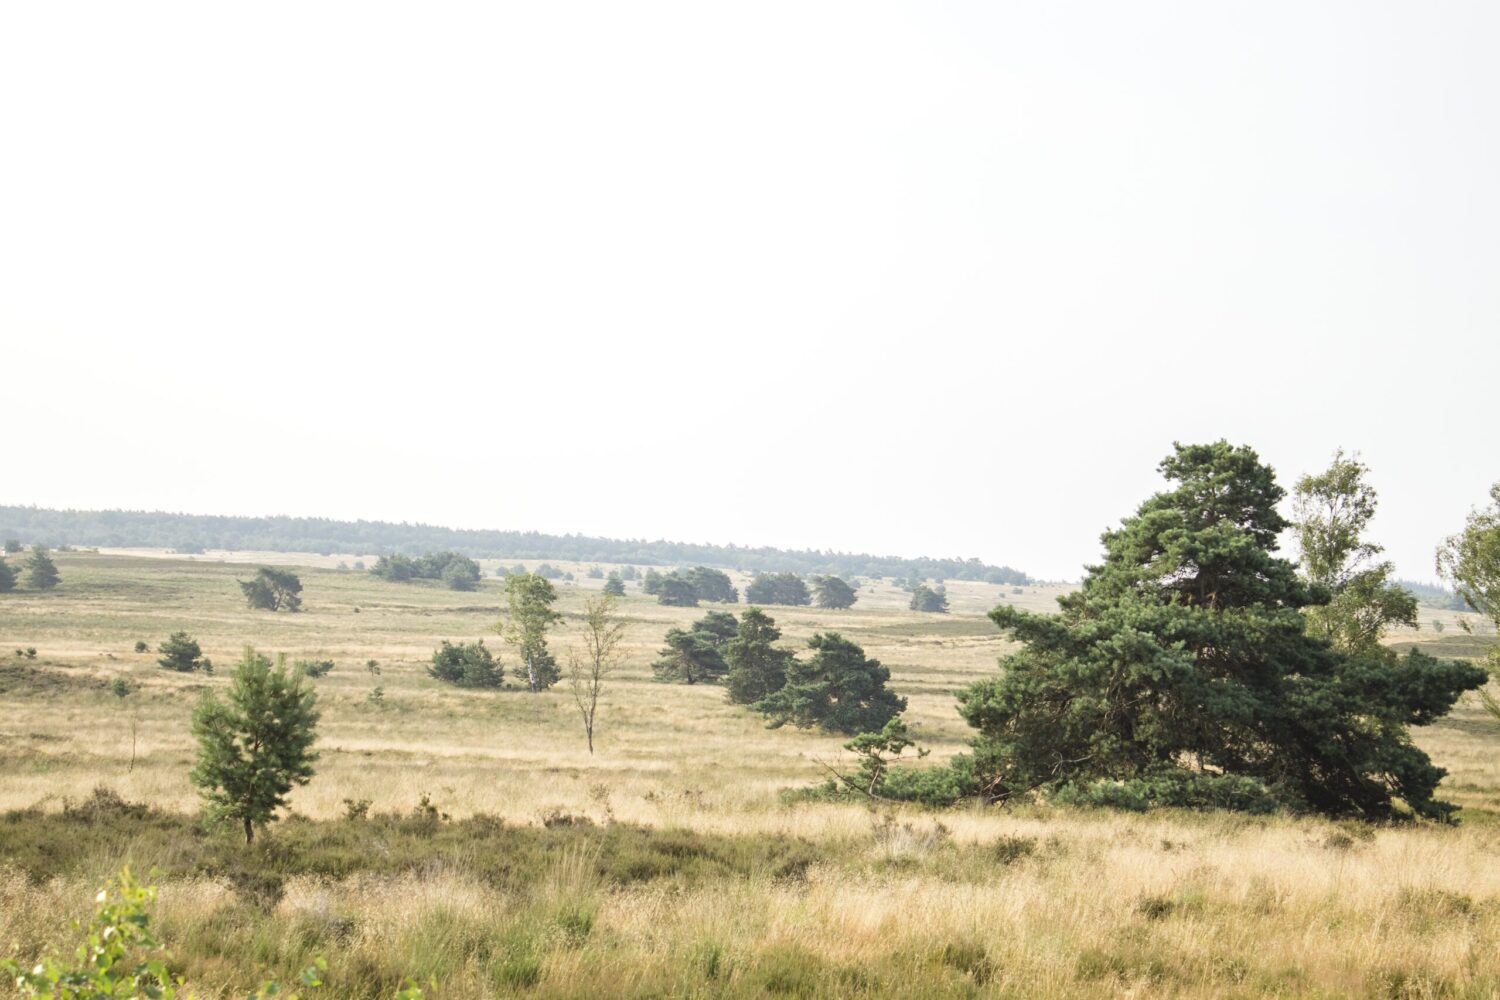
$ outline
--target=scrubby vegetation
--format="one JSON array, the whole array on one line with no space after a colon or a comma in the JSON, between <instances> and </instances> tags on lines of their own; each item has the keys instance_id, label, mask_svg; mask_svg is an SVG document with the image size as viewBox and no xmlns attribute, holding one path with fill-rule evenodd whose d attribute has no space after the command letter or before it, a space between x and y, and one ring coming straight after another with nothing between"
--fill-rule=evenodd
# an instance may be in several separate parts
<instances>
[{"instance_id":1,"label":"scrubby vegetation","mask_svg":"<svg viewBox=\"0 0 1500 1000\"><path fill-rule=\"evenodd\" d=\"M391 582L402 582L419 579L441 581L448 589L458 591L471 591L477 588L482 577L481 569L475 561L457 552L447 551L427 554L414 558L399 554L381 556L370 571L373 575Z\"/></svg>"}]
</instances>

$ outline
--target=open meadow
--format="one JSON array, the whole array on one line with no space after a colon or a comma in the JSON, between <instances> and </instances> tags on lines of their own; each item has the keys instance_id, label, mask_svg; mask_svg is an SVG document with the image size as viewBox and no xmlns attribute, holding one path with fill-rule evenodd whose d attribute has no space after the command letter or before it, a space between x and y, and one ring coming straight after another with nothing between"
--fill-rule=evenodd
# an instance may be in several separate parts
<instances>
[{"instance_id":1,"label":"open meadow","mask_svg":"<svg viewBox=\"0 0 1500 1000\"><path fill-rule=\"evenodd\" d=\"M478 591L458 592L336 568L357 556L57 552L58 589L0 595L0 951L27 959L68 939L67 920L86 914L99 883L127 862L160 885L159 930L195 997L241 997L267 975L288 979L318 955L328 958L330 996L387 996L404 976L435 984L428 996L932 996L979 997L1255 996L1488 997L1500 994L1500 726L1471 698L1415 738L1449 774L1439 794L1462 807L1457 824L1377 827L1289 817L1070 810L1039 805L945 810L785 801L781 793L854 768L840 738L766 724L713 685L658 684L649 669L669 627L684 627L710 609L662 607L631 584L620 608L628 623L624 667L607 678L592 756L566 682L536 695L517 686L517 658L494 631L505 603L491 561ZM320 709L317 774L253 847L198 822L189 718L201 690L221 685L246 644L266 653L335 661L334 671L314 681ZM915 736L936 760L963 749L971 733L954 710L954 691L990 673L1010 646L984 614L999 602L1048 611L1063 588L947 581L951 615L915 614L890 580L863 582L854 609L768 608L790 646L835 629L889 666ZM449 688L426 674L437 643L485 639L508 673L500 691ZM304 611L280 614L248 609L237 585L259 563L298 566ZM1393 633L1390 642L1448 656L1478 656L1484 641L1460 632L1453 612L1422 609L1423 631ZM577 578L557 585L564 619L548 640L560 657L578 644L581 603L602 584L582 564L553 563ZM217 668L213 677L160 670L155 646L179 628L194 635ZM135 689L122 698L110 689L118 677Z\"/></svg>"}]
</instances>

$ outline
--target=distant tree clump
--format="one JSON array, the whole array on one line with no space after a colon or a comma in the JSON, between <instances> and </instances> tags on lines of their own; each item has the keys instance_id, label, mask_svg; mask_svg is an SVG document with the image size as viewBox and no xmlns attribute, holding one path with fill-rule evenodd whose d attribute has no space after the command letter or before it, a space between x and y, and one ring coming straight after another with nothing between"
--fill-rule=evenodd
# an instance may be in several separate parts
<instances>
[{"instance_id":1,"label":"distant tree clump","mask_svg":"<svg viewBox=\"0 0 1500 1000\"><path fill-rule=\"evenodd\" d=\"M0 558L0 593L8 592L14 590L17 582L18 576L14 569L10 566L6 560Z\"/></svg>"},{"instance_id":2,"label":"distant tree clump","mask_svg":"<svg viewBox=\"0 0 1500 1000\"><path fill-rule=\"evenodd\" d=\"M212 662L203 656L200 644L185 631L179 631L172 634L158 646L158 665L164 669L185 673L199 671L212 673ZM145 643L137 643L138 647L143 650Z\"/></svg>"},{"instance_id":3,"label":"distant tree clump","mask_svg":"<svg viewBox=\"0 0 1500 1000\"><path fill-rule=\"evenodd\" d=\"M449 589L457 591L474 591L482 578L482 571L475 561L457 552L446 551L431 553L415 558L399 554L378 557L371 574L391 582L404 582L415 579L439 580Z\"/></svg>"},{"instance_id":4,"label":"distant tree clump","mask_svg":"<svg viewBox=\"0 0 1500 1000\"><path fill-rule=\"evenodd\" d=\"M453 644L444 639L440 647L433 653L428 671L430 676L455 686L473 688L499 688L503 683L503 669L497 662L482 640L471 643Z\"/></svg>"},{"instance_id":5,"label":"distant tree clump","mask_svg":"<svg viewBox=\"0 0 1500 1000\"><path fill-rule=\"evenodd\" d=\"M247 646L243 659L231 676L227 700L222 701L211 691L205 694L193 714L192 731L200 746L191 778L207 802L211 815L241 824L248 846L253 840L255 827L271 822L293 787L309 782L318 755L312 750L319 715L315 693L297 676L286 671L284 656L273 669L270 661Z\"/></svg>"},{"instance_id":6,"label":"distant tree clump","mask_svg":"<svg viewBox=\"0 0 1500 1000\"><path fill-rule=\"evenodd\" d=\"M688 578L674 572L660 578L656 591L659 604L680 607L696 607L699 602L699 595L692 583Z\"/></svg>"},{"instance_id":7,"label":"distant tree clump","mask_svg":"<svg viewBox=\"0 0 1500 1000\"><path fill-rule=\"evenodd\" d=\"M746 589L746 599L748 603L793 606L805 606L811 604L811 594L806 584L796 573L782 572L773 574L761 573L756 575Z\"/></svg>"},{"instance_id":8,"label":"distant tree clump","mask_svg":"<svg viewBox=\"0 0 1500 1000\"><path fill-rule=\"evenodd\" d=\"M645 573L642 579L642 592L651 596L658 596L664 576L654 569L648 569Z\"/></svg>"},{"instance_id":9,"label":"distant tree clump","mask_svg":"<svg viewBox=\"0 0 1500 1000\"><path fill-rule=\"evenodd\" d=\"M40 590L49 590L57 586L61 579L55 564L49 556L45 547L41 545L35 545L26 563L26 582L29 588Z\"/></svg>"},{"instance_id":10,"label":"distant tree clump","mask_svg":"<svg viewBox=\"0 0 1500 1000\"><path fill-rule=\"evenodd\" d=\"M786 683L787 667L794 657L791 652L773 645L782 636L773 619L757 607L746 608L740 620L734 637L723 643L722 650L727 669L725 681L728 700L733 703L749 705L757 703L781 688Z\"/></svg>"},{"instance_id":11,"label":"distant tree clump","mask_svg":"<svg viewBox=\"0 0 1500 1000\"><path fill-rule=\"evenodd\" d=\"M603 570L597 566L590 566L586 573L587 578L592 579L603 579L605 575Z\"/></svg>"},{"instance_id":12,"label":"distant tree clump","mask_svg":"<svg viewBox=\"0 0 1500 1000\"><path fill-rule=\"evenodd\" d=\"M857 600L857 592L847 582L837 576L814 576L813 581L814 604L822 609L849 609Z\"/></svg>"},{"instance_id":13,"label":"distant tree clump","mask_svg":"<svg viewBox=\"0 0 1500 1000\"><path fill-rule=\"evenodd\" d=\"M505 640L516 647L527 674L528 687L533 693L550 687L562 677L554 657L547 648L546 631L563 617L550 607L557 599L556 591L548 580L536 574L516 574L506 577L505 588L509 611L509 621L499 629Z\"/></svg>"},{"instance_id":14,"label":"distant tree clump","mask_svg":"<svg viewBox=\"0 0 1500 1000\"><path fill-rule=\"evenodd\" d=\"M534 574L546 580L554 580L563 579L565 575L563 571L553 566L545 562L538 566Z\"/></svg>"},{"instance_id":15,"label":"distant tree clump","mask_svg":"<svg viewBox=\"0 0 1500 1000\"><path fill-rule=\"evenodd\" d=\"M1411 652L1403 657L1339 648L1308 632L1305 608L1317 607L1318 594L1277 551L1279 535L1290 525L1276 509L1286 495L1252 449L1220 443L1176 447L1159 468L1172 485L1104 535L1105 560L1089 570L1080 589L1058 600L1062 613L1042 616L1002 604L989 616L1023 648L1004 659L1001 674L971 686L960 694L961 714L977 732L972 759L978 786L991 802L1041 793L1076 803L1303 811L1376 820L1410 813L1441 818L1452 809L1433 797L1443 773L1410 739L1409 728L1442 717L1462 694L1485 683L1484 670Z\"/></svg>"},{"instance_id":16,"label":"distant tree clump","mask_svg":"<svg viewBox=\"0 0 1500 1000\"><path fill-rule=\"evenodd\" d=\"M660 659L652 665L656 680L690 684L715 681L724 675L728 668L723 654L725 645L737 635L737 622L734 615L726 612L711 611L687 630L670 629L665 636L666 647L661 650Z\"/></svg>"},{"instance_id":17,"label":"distant tree clump","mask_svg":"<svg viewBox=\"0 0 1500 1000\"><path fill-rule=\"evenodd\" d=\"M909 610L930 613L947 613L949 609L945 588L940 585L930 589L923 583L917 583L912 589L912 595L909 604Z\"/></svg>"},{"instance_id":18,"label":"distant tree clump","mask_svg":"<svg viewBox=\"0 0 1500 1000\"><path fill-rule=\"evenodd\" d=\"M625 581L633 581L638 579L640 575L635 566L627 565L621 568L619 572L620 578Z\"/></svg>"},{"instance_id":19,"label":"distant tree clump","mask_svg":"<svg viewBox=\"0 0 1500 1000\"><path fill-rule=\"evenodd\" d=\"M603 589L603 593L610 596L617 597L623 597L625 593L625 588L623 580L617 573L611 572L604 582Z\"/></svg>"},{"instance_id":20,"label":"distant tree clump","mask_svg":"<svg viewBox=\"0 0 1500 1000\"><path fill-rule=\"evenodd\" d=\"M262 566L251 581L238 581L250 607L260 610L298 612L301 606L300 594L302 586L299 578L293 572Z\"/></svg>"},{"instance_id":21,"label":"distant tree clump","mask_svg":"<svg viewBox=\"0 0 1500 1000\"><path fill-rule=\"evenodd\" d=\"M851 734L880 731L888 721L905 709L907 701L885 688L891 673L879 661L866 657L861 647L835 632L815 634L807 643L813 655L804 660L791 660L787 666L784 686L756 703L755 707L767 716L773 728L788 724L804 728L819 727L825 731Z\"/></svg>"},{"instance_id":22,"label":"distant tree clump","mask_svg":"<svg viewBox=\"0 0 1500 1000\"><path fill-rule=\"evenodd\" d=\"M12 555L20 553L23 549L20 541L14 538L5 540L3 550L5 555Z\"/></svg>"},{"instance_id":23,"label":"distant tree clump","mask_svg":"<svg viewBox=\"0 0 1500 1000\"><path fill-rule=\"evenodd\" d=\"M722 571L703 566L698 566L689 571L687 576L699 600L714 603L739 603L739 594L728 575Z\"/></svg>"}]
</instances>

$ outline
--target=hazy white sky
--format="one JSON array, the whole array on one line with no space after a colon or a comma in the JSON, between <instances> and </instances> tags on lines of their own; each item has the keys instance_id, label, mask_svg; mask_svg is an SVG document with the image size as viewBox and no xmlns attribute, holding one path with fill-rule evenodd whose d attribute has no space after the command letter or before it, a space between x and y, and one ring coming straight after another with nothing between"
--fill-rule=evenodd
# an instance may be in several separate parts
<instances>
[{"instance_id":1,"label":"hazy white sky","mask_svg":"<svg viewBox=\"0 0 1500 1000\"><path fill-rule=\"evenodd\" d=\"M1500 475L1495 393L1500 333L1500 7L1490 2L1176 3L309 3L9 4L0 9L0 362L5 402L0 502L418 520L441 524L982 558L1069 579L1098 554L1097 536L1159 485L1153 468L1174 439L1249 442L1290 482L1342 446L1363 452L1383 500L1376 533L1404 575L1431 578L1431 550Z\"/></svg>"}]
</instances>

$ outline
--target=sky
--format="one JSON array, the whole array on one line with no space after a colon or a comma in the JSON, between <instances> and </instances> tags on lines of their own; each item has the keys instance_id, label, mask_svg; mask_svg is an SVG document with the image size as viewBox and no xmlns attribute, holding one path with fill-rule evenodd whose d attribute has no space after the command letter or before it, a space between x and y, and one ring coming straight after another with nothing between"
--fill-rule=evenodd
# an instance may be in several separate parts
<instances>
[{"instance_id":1,"label":"sky","mask_svg":"<svg viewBox=\"0 0 1500 1000\"><path fill-rule=\"evenodd\" d=\"M1404 577L1433 579L1432 551L1500 477L1495 405L1500 356L1500 6L1486 2L687 3L298 3L9 4L0 9L0 377L5 399L0 503L420 521L445 525L986 559L1051 579L1075 579L1099 554L1098 536L1162 484L1154 469L1173 443L1227 439L1255 447L1288 486L1345 447L1367 462L1382 503L1371 532Z\"/></svg>"}]
</instances>

